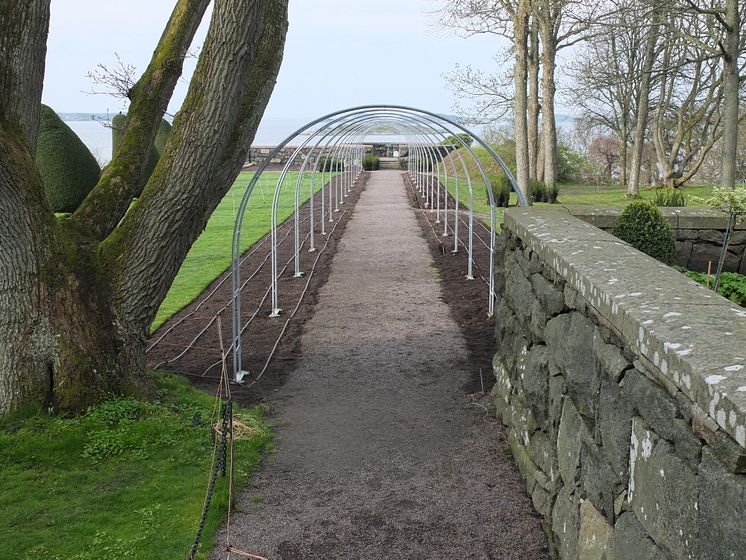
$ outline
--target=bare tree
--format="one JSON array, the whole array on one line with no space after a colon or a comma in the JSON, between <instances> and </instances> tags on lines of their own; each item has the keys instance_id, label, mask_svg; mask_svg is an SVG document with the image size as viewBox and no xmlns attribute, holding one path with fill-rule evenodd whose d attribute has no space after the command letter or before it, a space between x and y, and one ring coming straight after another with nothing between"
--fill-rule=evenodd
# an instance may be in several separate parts
<instances>
[{"instance_id":1,"label":"bare tree","mask_svg":"<svg viewBox=\"0 0 746 560\"><path fill-rule=\"evenodd\" d=\"M683 13L672 11L667 14L657 83L655 89L657 105L652 124L652 136L664 186L674 187L684 184L694 175L715 143L723 133L722 120L722 102L723 98L722 75L719 58L712 55L712 49L708 43L718 36L718 30L712 17L699 14Z\"/></svg>"},{"instance_id":2,"label":"bare tree","mask_svg":"<svg viewBox=\"0 0 746 560\"><path fill-rule=\"evenodd\" d=\"M720 176L721 186L734 189L736 180L740 117L739 112L741 75L743 68L738 62L746 50L742 29L746 5L742 2L740 8L738 0L726 0L719 2L702 4L687 0L683 0L684 8L700 15L709 16L714 19L723 37L714 36L713 54L722 58L723 119L724 123L721 147L721 167Z\"/></svg>"},{"instance_id":3,"label":"bare tree","mask_svg":"<svg viewBox=\"0 0 746 560\"><path fill-rule=\"evenodd\" d=\"M528 76L527 62L528 52L529 18L531 11L531 0L444 0L441 11L441 25L452 28L468 36L487 33L507 38L512 42L512 49L515 59L513 70L513 98L512 102L515 121L516 151L516 173L519 190L528 193L529 173L527 116L528 104L527 82ZM476 83L477 90L484 90Z\"/></svg>"},{"instance_id":4,"label":"bare tree","mask_svg":"<svg viewBox=\"0 0 746 560\"><path fill-rule=\"evenodd\" d=\"M281 60L287 24L287 0L216 0L206 41L181 110L177 114L163 154L136 204L132 206L156 131L182 69L182 61L209 2L205 0L178 0L147 69L130 91L131 103L122 145L79 210L70 219L60 223L49 207L34 159L49 18L49 0L31 0L20 3L0 0L0 160L0 215L0 309L0 414L28 404L78 411L112 393L137 394L148 390L144 372L144 341L147 330L187 252L239 172L274 85Z\"/></svg>"},{"instance_id":5,"label":"bare tree","mask_svg":"<svg viewBox=\"0 0 746 560\"><path fill-rule=\"evenodd\" d=\"M605 21L596 34L594 40L586 43L569 70L574 83L567 88L566 97L581 109L580 120L587 130L599 130L612 133L619 139L620 157L620 183L627 185L628 149L633 138L641 87L641 76L644 57L645 26L629 24L640 13L636 0L623 0L617 7L616 13Z\"/></svg>"}]
</instances>

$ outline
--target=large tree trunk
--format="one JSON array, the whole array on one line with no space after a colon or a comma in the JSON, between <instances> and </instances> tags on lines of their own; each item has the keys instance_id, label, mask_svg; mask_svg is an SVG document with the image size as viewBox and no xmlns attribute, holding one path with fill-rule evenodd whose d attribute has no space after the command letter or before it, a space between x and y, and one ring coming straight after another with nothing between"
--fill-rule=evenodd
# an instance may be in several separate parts
<instances>
[{"instance_id":1,"label":"large tree trunk","mask_svg":"<svg viewBox=\"0 0 746 560\"><path fill-rule=\"evenodd\" d=\"M539 162L539 115L540 111L539 94L539 70L540 66L539 59L540 54L539 47L539 39L538 24L535 16L531 16L528 57L528 86L529 91L528 108L528 139L529 173L530 179L536 180L538 175L537 170Z\"/></svg>"},{"instance_id":2,"label":"large tree trunk","mask_svg":"<svg viewBox=\"0 0 746 560\"><path fill-rule=\"evenodd\" d=\"M736 161L738 145L739 123L739 73L738 66L740 31L740 16L738 6L738 0L726 0L725 7L725 13L726 33L723 45L723 58L724 64L722 82L724 101L724 127L722 141L721 164L721 186L727 188L734 188L736 180Z\"/></svg>"},{"instance_id":3,"label":"large tree trunk","mask_svg":"<svg viewBox=\"0 0 746 560\"><path fill-rule=\"evenodd\" d=\"M110 394L142 394L148 390L144 375L144 336L187 252L204 227L209 216L237 175L273 88L281 59L287 24L287 0L216 0L210 30L186 99L163 154L138 203L104 241L95 246L88 237L81 238L79 227L63 227L49 208L28 140L27 111L11 110L6 100L14 96L35 95L34 103L39 104L43 74L27 74L27 80L0 80L0 215L0 305L0 415L27 405L45 406L67 411L80 410ZM0 77L8 74L8 59L0 57ZM32 2L19 17L29 18ZM0 31L5 31L7 21L1 21Z\"/></svg>"},{"instance_id":4,"label":"large tree trunk","mask_svg":"<svg viewBox=\"0 0 746 560\"><path fill-rule=\"evenodd\" d=\"M514 105L515 121L516 165L517 179L519 188L525 195L529 191L529 154L527 122L527 43L529 28L529 20L530 6L528 0L519 0L514 22L515 48L514 84L515 92L515 101Z\"/></svg>"},{"instance_id":5,"label":"large tree trunk","mask_svg":"<svg viewBox=\"0 0 746 560\"><path fill-rule=\"evenodd\" d=\"M542 99L544 159L544 182L550 189L555 187L557 176L557 136L554 105L554 100L556 87L555 82L556 52L556 41L554 29L555 22L547 16L540 19L540 31L542 46L541 64L542 68Z\"/></svg>"},{"instance_id":6,"label":"large tree trunk","mask_svg":"<svg viewBox=\"0 0 746 560\"><path fill-rule=\"evenodd\" d=\"M632 198L639 198L639 187L643 150L648 117L650 90L653 66L655 59L656 46L660 25L659 17L655 15L646 39L642 74L640 80L640 88L636 114L637 118L634 134L634 141L630 177L627 187L626 196Z\"/></svg>"}]
</instances>

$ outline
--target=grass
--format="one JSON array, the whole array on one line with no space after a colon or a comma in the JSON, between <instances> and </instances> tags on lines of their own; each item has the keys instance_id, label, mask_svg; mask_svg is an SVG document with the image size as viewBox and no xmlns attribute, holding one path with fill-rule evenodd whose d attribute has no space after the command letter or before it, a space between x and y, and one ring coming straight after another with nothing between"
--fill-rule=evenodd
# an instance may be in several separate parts
<instances>
[{"instance_id":1,"label":"grass","mask_svg":"<svg viewBox=\"0 0 746 560\"><path fill-rule=\"evenodd\" d=\"M560 185L559 204L580 204L606 206L625 206L634 199L625 198L625 188L621 186L603 186L571 184ZM484 182L473 180L472 185L474 193L474 212L489 215L490 211L486 188ZM703 207L707 205L702 201L694 197L704 198L708 197L712 190L712 186L688 186L683 188L688 207ZM459 201L467 207L469 202L467 185L465 179L459 179ZM641 189L641 198L650 200L654 198L656 189L652 188ZM455 179L449 177L448 184L449 193L455 197ZM504 209L497 208L497 220L498 224L502 222ZM517 196L513 192L510 199L512 205L517 205ZM547 203L537 203L536 206L543 206Z\"/></svg>"},{"instance_id":2,"label":"grass","mask_svg":"<svg viewBox=\"0 0 746 560\"><path fill-rule=\"evenodd\" d=\"M151 331L155 331L169 318L197 298L214 279L218 277L231 265L231 244L236 212L246 187L253 176L253 172L242 172L212 215L204 231L191 248L151 326ZM275 185L279 177L280 172L265 172L255 189L245 215L242 230L241 247L244 251L270 231L272 199ZM294 214L294 188L298 172L289 172L286 178L278 205L278 222L282 222ZM309 199L310 174L304 176L301 192L301 204ZM321 188L320 180L316 182L317 191Z\"/></svg>"},{"instance_id":3,"label":"grass","mask_svg":"<svg viewBox=\"0 0 746 560\"><path fill-rule=\"evenodd\" d=\"M90 560L103 558L156 559L184 558L192 545L201 512L211 461L211 417L215 399L191 387L187 381L173 374L152 373L159 399L150 403L127 398L114 398L75 418L61 418L46 413L29 411L0 419L0 510L4 513L0 533L2 557L20 560ZM236 409L236 417L253 429L253 436L235 441L237 485L245 485L271 435L268 425L262 420L261 409ZM224 520L227 507L227 480L220 477L200 549L201 558L205 558L219 524Z\"/></svg>"}]
</instances>

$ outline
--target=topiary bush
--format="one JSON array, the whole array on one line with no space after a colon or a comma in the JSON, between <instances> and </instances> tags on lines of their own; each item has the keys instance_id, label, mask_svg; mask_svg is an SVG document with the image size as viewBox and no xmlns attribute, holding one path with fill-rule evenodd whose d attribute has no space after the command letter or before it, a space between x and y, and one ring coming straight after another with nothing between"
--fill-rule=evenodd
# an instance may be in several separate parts
<instances>
[{"instance_id":1,"label":"topiary bush","mask_svg":"<svg viewBox=\"0 0 746 560\"><path fill-rule=\"evenodd\" d=\"M142 184L143 188L157 164L171 130L171 124L164 119L161 119L154 143L150 151L143 178ZM112 122L112 159L121 145L126 123L126 115L120 113L113 117ZM138 197L141 193L141 189L137 193Z\"/></svg>"},{"instance_id":2,"label":"topiary bush","mask_svg":"<svg viewBox=\"0 0 746 560\"><path fill-rule=\"evenodd\" d=\"M380 167L380 160L377 156L373 155L365 155L362 160L363 170L369 171L378 170Z\"/></svg>"},{"instance_id":3,"label":"topiary bush","mask_svg":"<svg viewBox=\"0 0 746 560\"><path fill-rule=\"evenodd\" d=\"M676 257L675 237L674 232L657 207L649 202L640 200L630 203L618 217L612 231L615 236L629 243L637 249L666 264L672 265Z\"/></svg>"},{"instance_id":4,"label":"topiary bush","mask_svg":"<svg viewBox=\"0 0 746 560\"><path fill-rule=\"evenodd\" d=\"M86 146L69 126L65 124L49 106L41 105L40 124L36 153L36 163L39 170L48 200L54 212L63 213L74 212L100 178L101 170L98 163Z\"/></svg>"}]
</instances>

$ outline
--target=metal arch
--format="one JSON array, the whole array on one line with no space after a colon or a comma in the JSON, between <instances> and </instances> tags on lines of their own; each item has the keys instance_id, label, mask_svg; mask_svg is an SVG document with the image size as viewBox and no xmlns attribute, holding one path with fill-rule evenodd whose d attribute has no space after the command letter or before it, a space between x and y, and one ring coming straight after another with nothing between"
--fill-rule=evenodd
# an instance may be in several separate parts
<instances>
[{"instance_id":1,"label":"metal arch","mask_svg":"<svg viewBox=\"0 0 746 560\"><path fill-rule=\"evenodd\" d=\"M240 381L246 372L241 371L240 274L239 270L241 225L248 201L259 178L271 160L294 139L318 124L323 123L340 115L349 116L356 113L369 113L363 117L372 118L381 118L380 111L402 112L397 115L397 119L404 117L422 126L427 121L431 126L425 126L438 135L434 125L447 132L454 133L443 122L447 123L475 139L500 165L518 196L520 205L526 205L525 195L518 189L514 178L508 167L501 159L483 140L461 125L443 116L427 111L400 105L366 105L334 112L312 121L289 136L272 151L258 167L241 200L236 218L232 242L233 302L233 331L234 335L233 354L233 362L236 381ZM489 180L474 153L456 134L457 139L476 161L485 180L492 209L492 226L493 236L491 251L494 247L494 230L495 226L494 203ZM310 137L292 155L289 163L295 160L301 148L308 144ZM288 168L289 164L283 170L276 192L280 189ZM332 124L345 119L344 118L325 123L324 127L328 128ZM490 292L490 304L492 304L493 291L491 287ZM272 233L276 229L276 215ZM317 135L319 131L312 133L311 138ZM278 201L273 200L273 209ZM430 118L422 116L427 114Z\"/></svg>"},{"instance_id":2,"label":"metal arch","mask_svg":"<svg viewBox=\"0 0 746 560\"><path fill-rule=\"evenodd\" d=\"M436 136L447 140L448 136L425 121L416 119L410 114L395 112L378 112L374 114L378 119L385 118L371 124L372 127L378 126L382 123L401 125L401 120L408 121L409 125L413 123L421 127L424 125L430 132L419 131L412 125L412 132L423 137ZM341 145L346 138L353 133L348 134L348 130L354 125L367 122L371 115L364 113L354 113L346 117L344 121L326 134L324 138L334 131L338 136L332 153L336 153L336 146ZM473 190L471 186L470 176L460 153L457 154L461 160L468 180L470 191L469 232L469 257L467 279L473 279L472 267L473 263L472 253L473 245ZM481 163L460 138L459 140L471 154L478 166L487 186L487 192L491 207L494 214L494 203L488 177ZM435 169L437 159L432 141L423 142L421 149L426 153L430 168ZM281 311L279 307L277 295L277 277L275 272L273 276L273 315L277 316ZM298 233L296 229L295 242L296 246L295 255L295 276L298 277L302 275L299 268L299 242ZM428 203L432 203L434 184L430 175L426 192ZM286 165L284 171L287 171L294 160L294 156L301 153L307 142L298 147ZM298 221L298 215L299 185L301 181L300 174L296 183L296 225ZM494 301L491 293L495 285L491 284L488 312L491 316L494 308ZM274 199L278 200L280 190L284 180L284 174L278 182ZM445 127L442 127L445 132L453 133ZM438 188L438 206L440 197ZM276 213L276 204L272 210ZM305 160L311 155L309 151ZM489 249L493 253L493 245ZM344 132L338 132L344 127ZM343 180L346 178L343 172ZM333 159L338 156L334 155Z\"/></svg>"}]
</instances>

